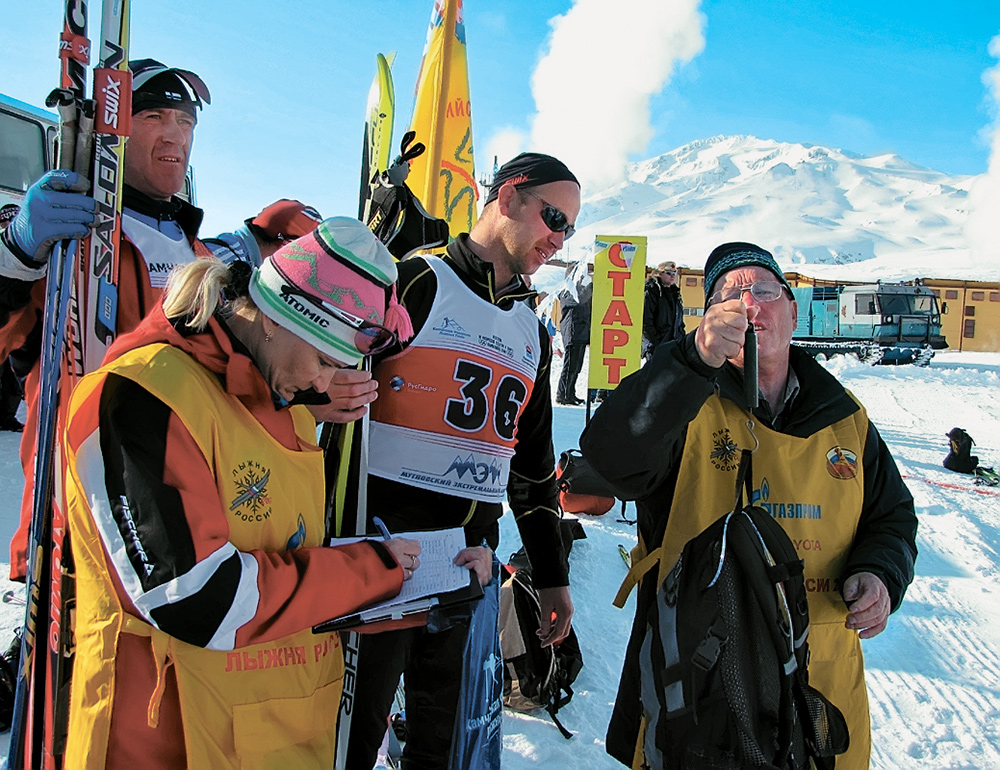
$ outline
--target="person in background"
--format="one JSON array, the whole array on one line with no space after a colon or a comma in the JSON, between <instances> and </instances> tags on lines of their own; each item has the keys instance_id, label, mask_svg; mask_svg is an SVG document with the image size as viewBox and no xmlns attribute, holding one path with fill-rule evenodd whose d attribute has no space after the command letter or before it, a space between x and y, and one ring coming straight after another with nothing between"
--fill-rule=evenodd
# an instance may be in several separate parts
<instances>
[{"instance_id":1,"label":"person in background","mask_svg":"<svg viewBox=\"0 0 1000 770\"><path fill-rule=\"evenodd\" d=\"M368 495L369 511L378 511L391 531L430 530L464 526L468 546L481 546L478 573L483 584L490 582L491 549L497 548L503 499L509 501L538 589L541 613L540 635L543 646L555 645L569 633L573 609L568 586L568 563L560 535L549 381L551 351L548 332L523 300L529 293L521 276L531 275L556 254L573 231L580 208L580 185L565 164L548 155L524 152L497 170L479 222L449 245L444 257L414 257L399 263L398 297L413 321L415 336L407 345L390 349L374 366L380 394L372 409ZM426 627L362 635L347 760L347 770L370 770L374 765L401 673L404 677L408 736L402 760L404 768L446 768L451 747L468 625L459 623L435 633Z\"/></svg>"},{"instance_id":2,"label":"person in background","mask_svg":"<svg viewBox=\"0 0 1000 770\"><path fill-rule=\"evenodd\" d=\"M583 276L570 287L563 289L557 296L561 307L560 332L565 353L556 395L556 403L566 405L580 405L586 402L576 396L576 385L590 340L590 331L593 289L593 282L585 272ZM567 269L567 276L570 280L576 265Z\"/></svg>"},{"instance_id":3,"label":"person in background","mask_svg":"<svg viewBox=\"0 0 1000 770\"><path fill-rule=\"evenodd\" d=\"M234 233L225 233L204 240L205 245L225 264L235 259L245 261L253 267L259 266L263 258L270 256L285 243L306 235L322 221L322 217L315 208L291 199L280 199L266 207L254 217L248 218Z\"/></svg>"},{"instance_id":4,"label":"person in background","mask_svg":"<svg viewBox=\"0 0 1000 770\"><path fill-rule=\"evenodd\" d=\"M679 340L685 335L683 315L683 305L678 284L678 269L673 261L659 263L652 271L644 286L644 299L642 345L642 358L648 360L656 346L664 342Z\"/></svg>"},{"instance_id":5,"label":"person in background","mask_svg":"<svg viewBox=\"0 0 1000 770\"><path fill-rule=\"evenodd\" d=\"M0 365L0 431L14 432L19 433L23 431L24 426L17 418L17 413L23 398L21 386L11 366L9 358Z\"/></svg>"},{"instance_id":6,"label":"person in background","mask_svg":"<svg viewBox=\"0 0 1000 770\"><path fill-rule=\"evenodd\" d=\"M343 217L325 220L311 234L287 244L250 272L208 257L180 267L172 274L162 300L136 329L116 340L101 368L80 381L72 396L65 438L68 512L77 571L76 641L66 762L68 767L123 768L333 767L337 712L344 669L338 634L312 635L311 626L395 595L420 565L420 543L407 539L370 540L335 548L323 547L327 521L322 455L315 443L316 423L303 405L323 400L333 374L392 343L405 326L392 289L397 270L389 252L360 221Z\"/></svg>"},{"instance_id":7,"label":"person in background","mask_svg":"<svg viewBox=\"0 0 1000 770\"><path fill-rule=\"evenodd\" d=\"M770 510L798 547L807 583L820 588L809 593L810 645L809 683L836 705L847 719L851 747L836 759L837 770L861 770L869 766L871 739L861 640L881 634L914 576L917 522L913 502L888 449L862 405L824 368L791 342L798 310L789 286L771 253L755 244L736 242L717 247L705 264L705 312L699 328L679 340L658 345L646 365L622 381L590 421L581 438L581 448L594 469L625 499L637 501L639 544L632 563L661 548L660 560L672 565L686 543L733 506L733 491L741 448L753 448L754 502ZM626 766L633 766L645 711L640 699L639 653L648 624L657 624L657 569L642 577L618 695L607 734L607 751ZM756 328L760 399L750 421L745 407L743 345L749 323ZM782 512L809 510L807 517Z\"/></svg>"},{"instance_id":8,"label":"person in background","mask_svg":"<svg viewBox=\"0 0 1000 770\"><path fill-rule=\"evenodd\" d=\"M0 431L6 431L19 433L23 431L24 426L17 418L17 412L23 399L22 387L14 371L8 357L0 366ZM0 208L0 228L5 228L17 214L20 208L15 204L7 204Z\"/></svg>"}]
</instances>

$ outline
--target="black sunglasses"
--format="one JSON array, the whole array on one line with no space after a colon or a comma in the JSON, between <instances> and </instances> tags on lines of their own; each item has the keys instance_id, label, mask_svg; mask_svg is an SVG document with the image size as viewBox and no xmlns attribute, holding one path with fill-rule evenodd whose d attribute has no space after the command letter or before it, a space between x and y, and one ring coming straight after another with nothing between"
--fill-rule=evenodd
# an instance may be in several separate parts
<instances>
[{"instance_id":1,"label":"black sunglasses","mask_svg":"<svg viewBox=\"0 0 1000 770\"><path fill-rule=\"evenodd\" d=\"M575 227L569 224L567 216L560 210L550 204L542 198L528 189L514 188L521 192L527 194L541 202L543 205L540 215L543 222L552 232L559 232L564 233L564 240L568 240L575 232Z\"/></svg>"},{"instance_id":2,"label":"black sunglasses","mask_svg":"<svg viewBox=\"0 0 1000 770\"><path fill-rule=\"evenodd\" d=\"M355 330L353 344L364 355L372 355L383 351L398 341L396 333L379 324L371 322L349 313L336 306L287 284L283 284L281 293L302 298L324 311L346 325Z\"/></svg>"}]
</instances>

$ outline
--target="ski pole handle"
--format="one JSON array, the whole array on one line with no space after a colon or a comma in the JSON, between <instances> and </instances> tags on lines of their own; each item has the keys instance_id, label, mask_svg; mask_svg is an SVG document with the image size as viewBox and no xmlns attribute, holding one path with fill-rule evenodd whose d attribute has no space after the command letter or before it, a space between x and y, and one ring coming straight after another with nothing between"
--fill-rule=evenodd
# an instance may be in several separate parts
<instances>
[{"instance_id":1,"label":"ski pole handle","mask_svg":"<svg viewBox=\"0 0 1000 770\"><path fill-rule=\"evenodd\" d=\"M743 371L744 379L744 394L747 407L752 410L759 405L758 354L756 333L752 322L750 322L746 330L743 351L743 357L744 367Z\"/></svg>"}]
</instances>

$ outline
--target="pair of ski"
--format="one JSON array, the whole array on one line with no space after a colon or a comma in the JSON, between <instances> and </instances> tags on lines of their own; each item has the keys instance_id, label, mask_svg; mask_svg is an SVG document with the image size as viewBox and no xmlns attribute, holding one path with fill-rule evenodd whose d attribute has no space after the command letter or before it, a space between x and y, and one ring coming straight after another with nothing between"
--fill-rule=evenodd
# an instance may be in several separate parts
<instances>
[{"instance_id":1,"label":"pair of ski","mask_svg":"<svg viewBox=\"0 0 1000 770\"><path fill-rule=\"evenodd\" d=\"M324 428L321 443L327 455L328 520L327 531L331 536L364 535L367 527L367 466L370 417L367 413L360 421L342 426L339 430L328 424ZM369 92L363 138L359 202L359 219L367 224L372 198L380 173L388 168L391 146L395 101L390 66L395 54L387 56L379 53L376 60L376 74ZM351 725L361 634L345 631L341 635L345 667L344 681L338 720L334 770L343 770L346 766L348 741ZM370 370L371 360L365 357L363 366ZM357 469L356 479L351 478L351 468ZM336 439L337 447L331 446Z\"/></svg>"},{"instance_id":2,"label":"pair of ski","mask_svg":"<svg viewBox=\"0 0 1000 770\"><path fill-rule=\"evenodd\" d=\"M76 0L66 0L63 32L60 39L61 83L45 103L58 108L60 119L58 166L91 180L87 192L98 201L97 223L86 239L56 244L49 260L42 338L38 428L26 583L26 606L8 761L10 770L47 770L61 767L65 744L69 682L72 660L72 611L75 603L72 562L66 531L58 438L73 385L87 372L97 368L116 330L118 265L125 138L129 131L131 115L131 78L128 68L129 0L103 0L99 66L93 72L93 98L86 97L87 69L91 57L86 3Z\"/></svg>"}]
</instances>

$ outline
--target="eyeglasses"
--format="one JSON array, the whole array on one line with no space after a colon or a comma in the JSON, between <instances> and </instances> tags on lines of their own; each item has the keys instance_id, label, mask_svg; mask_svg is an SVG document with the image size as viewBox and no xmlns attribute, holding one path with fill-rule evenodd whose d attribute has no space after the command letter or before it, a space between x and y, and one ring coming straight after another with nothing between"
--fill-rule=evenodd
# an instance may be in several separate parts
<instances>
[{"instance_id":1,"label":"eyeglasses","mask_svg":"<svg viewBox=\"0 0 1000 770\"><path fill-rule=\"evenodd\" d=\"M748 285L734 286L722 289L714 294L709 298L708 305L716 304L734 299L740 299L744 293L749 291L757 302L772 302L778 300L784 288L782 284L776 281L760 281Z\"/></svg>"},{"instance_id":2,"label":"eyeglasses","mask_svg":"<svg viewBox=\"0 0 1000 770\"><path fill-rule=\"evenodd\" d=\"M665 270L661 273L669 276L675 276L677 275L677 271L675 270Z\"/></svg>"},{"instance_id":3,"label":"eyeglasses","mask_svg":"<svg viewBox=\"0 0 1000 770\"><path fill-rule=\"evenodd\" d=\"M283 284L281 294L286 295L293 295L304 299L346 325L355 330L353 345L365 356L375 354L385 350L397 341L396 333L382 325L371 322L349 313L334 305L287 284Z\"/></svg>"},{"instance_id":4,"label":"eyeglasses","mask_svg":"<svg viewBox=\"0 0 1000 770\"><path fill-rule=\"evenodd\" d=\"M543 222L552 232L559 232L564 233L564 240L568 240L575 232L575 227L569 224L567 216L560 210L550 204L542 198L528 189L515 188L520 192L529 195L542 203L543 205L540 215Z\"/></svg>"}]
</instances>

